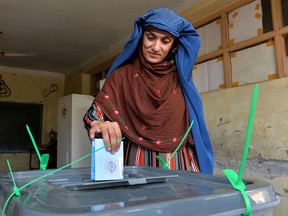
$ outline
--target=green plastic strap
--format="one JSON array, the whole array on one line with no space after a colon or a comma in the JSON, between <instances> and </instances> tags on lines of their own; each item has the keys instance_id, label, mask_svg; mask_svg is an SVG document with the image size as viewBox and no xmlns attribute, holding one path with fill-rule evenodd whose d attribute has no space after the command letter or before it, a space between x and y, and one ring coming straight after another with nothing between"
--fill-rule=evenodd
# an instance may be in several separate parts
<instances>
[{"instance_id":1,"label":"green plastic strap","mask_svg":"<svg viewBox=\"0 0 288 216\"><path fill-rule=\"evenodd\" d=\"M17 187L15 181L12 171L9 161L8 159L7 162L7 163L10 173L13 183L14 186L13 191L15 195L20 197L21 196L20 191Z\"/></svg>"},{"instance_id":2,"label":"green plastic strap","mask_svg":"<svg viewBox=\"0 0 288 216\"><path fill-rule=\"evenodd\" d=\"M172 184L171 185L169 181L167 178L166 182L174 192L177 192L175 188L174 188ZM184 196L180 194L175 194L178 196L183 199L186 198Z\"/></svg>"},{"instance_id":3,"label":"green plastic strap","mask_svg":"<svg viewBox=\"0 0 288 216\"><path fill-rule=\"evenodd\" d=\"M249 216L251 212L251 204L248 196L245 191L246 187L246 185L241 181L242 182L238 183L238 177L237 173L234 170L226 169L222 171L225 173L223 174L225 174L232 185L234 189L239 190L244 200L246 207L246 211L245 216Z\"/></svg>"},{"instance_id":4,"label":"green plastic strap","mask_svg":"<svg viewBox=\"0 0 288 216\"><path fill-rule=\"evenodd\" d=\"M249 216L251 212L251 204L248 196L245 191L246 187L242 180L247 157L249 151L249 147L251 139L252 130L254 118L256 107L258 95L258 84L256 84L253 91L252 100L250 109L250 113L249 117L248 122L244 147L244 150L243 150L241 162L239 170L239 175L237 175L235 171L227 169L223 171L232 185L234 189L235 189L239 190L244 200L246 207L246 213L245 215Z\"/></svg>"},{"instance_id":5,"label":"green plastic strap","mask_svg":"<svg viewBox=\"0 0 288 216\"><path fill-rule=\"evenodd\" d=\"M49 154L43 154L41 158L40 165L40 169L42 170L46 170L46 169L48 165L49 159Z\"/></svg>"},{"instance_id":6,"label":"green plastic strap","mask_svg":"<svg viewBox=\"0 0 288 216\"><path fill-rule=\"evenodd\" d=\"M252 131L254 119L256 107L258 95L258 84L256 84L253 91L252 99L250 109L250 113L247 126L245 142L243 151L242 158L239 170L239 175L237 183L238 184L242 181L244 170L248 153L251 140Z\"/></svg>"},{"instance_id":7,"label":"green plastic strap","mask_svg":"<svg viewBox=\"0 0 288 216\"><path fill-rule=\"evenodd\" d=\"M48 166L49 158L49 154L43 154L41 158L41 156L38 148L35 141L33 136L28 125L26 125L26 128L33 144L35 150L37 154L38 158L40 162L40 169L42 170L46 170L47 166Z\"/></svg>"},{"instance_id":8,"label":"green plastic strap","mask_svg":"<svg viewBox=\"0 0 288 216\"><path fill-rule=\"evenodd\" d=\"M90 152L82 157L63 166L50 172L39 177L29 182L22 186L18 189L16 186L13 175L12 174L12 170L10 166L9 162L7 159L8 167L9 167L12 178L14 185L14 192L10 194L10 195L7 199L2 209L2 216L5 216L5 211L9 202L12 198L15 195L20 196L20 191L34 183L51 175L72 165L82 160L87 158L87 157L91 156L92 152ZM116 142L113 142L107 145L102 147L95 150L95 152L97 152L107 147L108 146L112 145L125 139L125 137L124 137L119 140L116 140Z\"/></svg>"},{"instance_id":9,"label":"green plastic strap","mask_svg":"<svg viewBox=\"0 0 288 216\"><path fill-rule=\"evenodd\" d=\"M251 212L251 203L247 194L245 191L246 190L239 190L244 200L246 207L246 213L241 215L245 216L250 216Z\"/></svg>"},{"instance_id":10,"label":"green plastic strap","mask_svg":"<svg viewBox=\"0 0 288 216\"><path fill-rule=\"evenodd\" d=\"M169 165L172 158L176 153L181 146L184 141L186 138L192 127L194 123L194 121L193 119L189 127L184 135L184 136L181 141L178 145L177 147L167 161L166 163L160 156L156 155L156 159L158 159L158 160L161 164L164 169L169 169Z\"/></svg>"}]
</instances>

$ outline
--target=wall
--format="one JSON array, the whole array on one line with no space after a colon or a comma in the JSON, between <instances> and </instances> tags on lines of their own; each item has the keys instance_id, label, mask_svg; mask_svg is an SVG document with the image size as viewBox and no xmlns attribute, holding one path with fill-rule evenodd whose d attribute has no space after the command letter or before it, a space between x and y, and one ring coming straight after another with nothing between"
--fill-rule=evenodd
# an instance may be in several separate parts
<instances>
[{"instance_id":1,"label":"wall","mask_svg":"<svg viewBox=\"0 0 288 216\"><path fill-rule=\"evenodd\" d=\"M72 73L71 74L67 74L65 80L65 86L64 93L65 95L74 94L82 94L89 95L90 93L90 74Z\"/></svg>"},{"instance_id":2,"label":"wall","mask_svg":"<svg viewBox=\"0 0 288 216\"><path fill-rule=\"evenodd\" d=\"M254 122L249 153L245 169L244 178L258 179L263 180L272 184L281 200L281 204L276 207L274 215L281 215L288 210L288 138L287 134L288 122L288 102L287 98L288 92L288 77L271 81L263 82L259 83L259 93ZM254 85L249 85L211 92L201 94L203 101L205 115L215 155L215 174L222 174L222 169L233 169L238 173L240 163L244 144L252 94Z\"/></svg>"},{"instance_id":3,"label":"wall","mask_svg":"<svg viewBox=\"0 0 288 216\"><path fill-rule=\"evenodd\" d=\"M5 68L0 68L0 75L2 75L2 78L11 90L11 95L7 98L0 98L1 101L19 102L34 103L39 103L43 104L43 115L42 138L42 144L47 144L49 141L49 133L51 129L57 130L57 102L58 98L64 96L64 75L57 74L48 72L41 73L41 77L39 72L30 70L17 69ZM13 171L20 170L25 170L29 169L29 153L23 153L1 154L0 152L0 171L7 171L8 169L6 162L8 158L11 165ZM57 85L57 88L53 87L53 83Z\"/></svg>"}]
</instances>

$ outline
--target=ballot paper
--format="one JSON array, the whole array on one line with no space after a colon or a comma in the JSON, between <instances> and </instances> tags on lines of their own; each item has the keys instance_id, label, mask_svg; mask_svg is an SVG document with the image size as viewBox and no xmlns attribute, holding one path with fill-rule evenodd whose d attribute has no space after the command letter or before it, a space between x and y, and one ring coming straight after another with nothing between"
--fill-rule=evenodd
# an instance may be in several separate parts
<instances>
[{"instance_id":1,"label":"ballot paper","mask_svg":"<svg viewBox=\"0 0 288 216\"><path fill-rule=\"evenodd\" d=\"M119 149L116 153L112 154L104 148L104 143L103 139L93 139L92 142L91 168L91 180L98 181L123 179L123 141L122 141Z\"/></svg>"}]
</instances>

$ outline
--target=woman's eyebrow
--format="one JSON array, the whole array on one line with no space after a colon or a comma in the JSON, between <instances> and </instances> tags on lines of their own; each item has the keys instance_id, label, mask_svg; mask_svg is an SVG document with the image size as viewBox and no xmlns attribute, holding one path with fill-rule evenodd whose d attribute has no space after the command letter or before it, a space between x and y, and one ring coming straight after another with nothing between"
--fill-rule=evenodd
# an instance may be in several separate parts
<instances>
[{"instance_id":1,"label":"woman's eyebrow","mask_svg":"<svg viewBox=\"0 0 288 216\"><path fill-rule=\"evenodd\" d=\"M173 37L167 34L160 34L160 35L162 38L166 38L173 39ZM145 31L145 33L154 35L155 37L156 35L159 36L159 34L157 32L149 31Z\"/></svg>"}]
</instances>

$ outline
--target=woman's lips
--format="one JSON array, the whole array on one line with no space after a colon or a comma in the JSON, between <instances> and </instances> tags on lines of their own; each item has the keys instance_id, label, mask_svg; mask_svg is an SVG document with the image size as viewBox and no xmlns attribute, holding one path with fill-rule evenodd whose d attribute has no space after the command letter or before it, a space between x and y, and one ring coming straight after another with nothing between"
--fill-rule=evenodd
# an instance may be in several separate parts
<instances>
[{"instance_id":1,"label":"woman's lips","mask_svg":"<svg viewBox=\"0 0 288 216\"><path fill-rule=\"evenodd\" d=\"M161 55L157 53L149 52L149 55L153 57L160 57Z\"/></svg>"}]
</instances>

